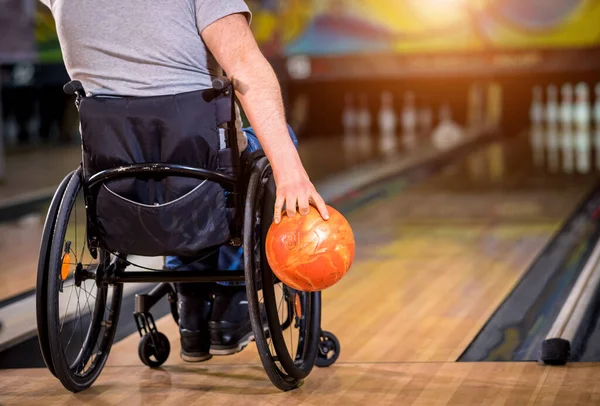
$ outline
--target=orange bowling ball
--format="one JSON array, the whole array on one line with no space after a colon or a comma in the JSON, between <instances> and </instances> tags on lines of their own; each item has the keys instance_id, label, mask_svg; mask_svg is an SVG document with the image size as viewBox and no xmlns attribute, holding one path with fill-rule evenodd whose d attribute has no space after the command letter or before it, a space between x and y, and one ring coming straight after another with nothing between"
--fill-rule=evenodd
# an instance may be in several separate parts
<instances>
[{"instance_id":1,"label":"orange bowling ball","mask_svg":"<svg viewBox=\"0 0 600 406\"><path fill-rule=\"evenodd\" d=\"M330 220L324 221L316 208L312 207L308 215L304 216L297 214L291 218L284 214L279 225L273 222L268 231L265 243L267 260L275 275L288 286L300 291L311 292L324 290L338 282L349 270L355 256L355 242L353 232L350 225L343 215L336 210L328 206Z\"/></svg>"}]
</instances>

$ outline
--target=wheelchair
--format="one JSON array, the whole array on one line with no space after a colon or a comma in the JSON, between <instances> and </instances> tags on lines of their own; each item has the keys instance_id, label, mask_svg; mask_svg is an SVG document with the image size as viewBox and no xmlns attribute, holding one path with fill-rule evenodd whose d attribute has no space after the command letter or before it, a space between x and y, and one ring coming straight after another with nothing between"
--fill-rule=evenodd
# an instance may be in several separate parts
<instances>
[{"instance_id":1,"label":"wheelchair","mask_svg":"<svg viewBox=\"0 0 600 406\"><path fill-rule=\"evenodd\" d=\"M261 150L250 154L240 153L237 141L235 98L232 83L224 76L213 81L213 88L202 92L202 100L198 99L199 110L216 121L207 131L223 138L216 154L219 162L194 166L188 162L152 161L139 156L128 159L122 157L143 148L160 149L154 156L164 157L163 151L172 149L183 155L204 142L195 138L191 144L175 146L168 144L175 135L142 145L131 140L85 138L87 121L98 123L106 133L127 125L135 126L139 138L161 132L161 124L151 117L142 123L133 119L117 122L87 111L88 118L84 120L82 107L88 102L114 111L136 105L141 98L109 98L87 97L80 81L69 82L64 88L66 93L74 96L82 126L82 162L60 184L49 206L41 240L36 289L37 328L41 352L48 369L70 391L77 392L90 388L101 373L117 335L117 327L124 295L124 285L132 283L158 283L148 294L136 294L134 319L140 336L139 357L150 368L160 367L168 358L170 349L169 339L157 329L151 310L162 298L168 298L174 320L178 320L175 283L244 282L254 338L264 370L272 383L280 390L287 391L298 387L315 366L326 367L337 361L341 346L334 335L321 329L321 294L297 291L285 285L274 276L266 260L264 240L273 217L275 187L269 162ZM217 249L226 245L243 248L243 271L220 270L202 271L148 267L133 263L135 258L158 257L184 253L190 257L198 257L208 249ZM146 195L149 190L172 190L167 181L178 179L185 187L168 202L119 206L130 201L113 190L133 190ZM107 152L103 165L97 165L101 149L122 146L116 153ZM216 230L219 237L213 245L201 234L207 229ZM202 213L202 204L210 204L221 202L217 210ZM214 226L213 218L226 219L227 230ZM201 185L213 185L204 194ZM181 107L174 102L174 111Z\"/></svg>"}]
</instances>

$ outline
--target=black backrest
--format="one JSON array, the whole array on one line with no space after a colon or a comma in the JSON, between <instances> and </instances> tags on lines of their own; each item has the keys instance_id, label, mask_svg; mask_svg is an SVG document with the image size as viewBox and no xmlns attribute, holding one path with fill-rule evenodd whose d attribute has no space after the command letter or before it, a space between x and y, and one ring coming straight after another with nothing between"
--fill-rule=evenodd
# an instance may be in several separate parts
<instances>
[{"instance_id":1,"label":"black backrest","mask_svg":"<svg viewBox=\"0 0 600 406\"><path fill-rule=\"evenodd\" d=\"M175 95L139 98L117 98L103 97L83 98L79 106L82 134L85 179L100 171L133 164L148 163L168 163L228 172L231 165L229 151L220 149L219 125L230 120L231 99L217 94L212 89ZM151 255L180 255L191 256L199 250L224 242L230 236L224 189L216 183L181 177L159 177L155 179L129 179L109 181L99 189L96 199L95 211L101 241L106 248L126 254Z\"/></svg>"}]
</instances>

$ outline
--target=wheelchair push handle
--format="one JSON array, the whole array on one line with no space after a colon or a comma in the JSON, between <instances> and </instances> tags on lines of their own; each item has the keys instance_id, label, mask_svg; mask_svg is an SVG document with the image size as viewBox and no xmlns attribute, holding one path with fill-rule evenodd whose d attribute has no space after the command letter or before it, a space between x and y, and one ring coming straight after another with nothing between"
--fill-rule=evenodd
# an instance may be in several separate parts
<instances>
[{"instance_id":1,"label":"wheelchair push handle","mask_svg":"<svg viewBox=\"0 0 600 406\"><path fill-rule=\"evenodd\" d=\"M70 95L77 95L80 97L85 97L85 91L83 86L81 82L77 80L74 80L67 83L63 86L63 90L65 94ZM216 78L212 81L212 85L214 89L221 92L226 90L233 85L229 78L222 76Z\"/></svg>"},{"instance_id":2,"label":"wheelchair push handle","mask_svg":"<svg viewBox=\"0 0 600 406\"><path fill-rule=\"evenodd\" d=\"M226 90L233 85L230 79L226 77L222 76L216 78L212 81L212 85L215 90L222 92Z\"/></svg>"},{"instance_id":3,"label":"wheelchair push handle","mask_svg":"<svg viewBox=\"0 0 600 406\"><path fill-rule=\"evenodd\" d=\"M64 93L70 96L72 95L76 95L80 97L85 97L85 91L83 86L81 82L76 80L66 83L63 87L63 89Z\"/></svg>"}]
</instances>

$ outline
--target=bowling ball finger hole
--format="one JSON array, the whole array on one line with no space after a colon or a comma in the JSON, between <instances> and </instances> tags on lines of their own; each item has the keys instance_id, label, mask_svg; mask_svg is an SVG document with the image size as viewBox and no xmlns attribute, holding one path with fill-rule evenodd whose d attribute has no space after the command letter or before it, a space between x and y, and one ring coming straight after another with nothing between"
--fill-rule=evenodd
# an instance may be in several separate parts
<instances>
[{"instance_id":1,"label":"bowling ball finger hole","mask_svg":"<svg viewBox=\"0 0 600 406\"><path fill-rule=\"evenodd\" d=\"M289 250L291 250L296 247L297 243L296 235L292 233L287 233L283 238L283 243L285 247Z\"/></svg>"}]
</instances>

